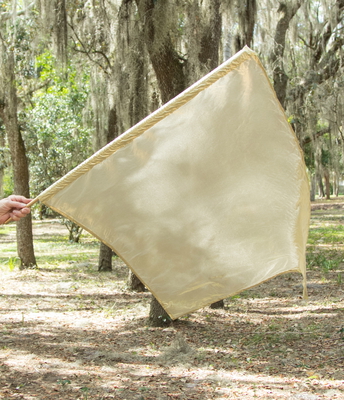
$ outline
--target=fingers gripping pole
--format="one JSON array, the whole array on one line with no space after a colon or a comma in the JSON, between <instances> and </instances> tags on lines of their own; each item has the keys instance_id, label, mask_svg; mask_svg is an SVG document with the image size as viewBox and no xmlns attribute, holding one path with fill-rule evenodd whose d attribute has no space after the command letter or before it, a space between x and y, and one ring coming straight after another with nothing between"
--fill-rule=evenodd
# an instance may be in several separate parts
<instances>
[{"instance_id":1,"label":"fingers gripping pole","mask_svg":"<svg viewBox=\"0 0 344 400\"><path fill-rule=\"evenodd\" d=\"M39 200L38 197L34 199L25 206L29 208ZM7 224L12 221L12 218L7 218L9 219L5 221L5 224Z\"/></svg>"}]
</instances>

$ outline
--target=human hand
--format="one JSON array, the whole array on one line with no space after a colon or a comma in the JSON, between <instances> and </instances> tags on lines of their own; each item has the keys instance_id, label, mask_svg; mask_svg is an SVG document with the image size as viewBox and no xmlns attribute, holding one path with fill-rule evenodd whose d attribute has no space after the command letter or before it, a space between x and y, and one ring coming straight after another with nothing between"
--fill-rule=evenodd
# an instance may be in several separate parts
<instances>
[{"instance_id":1,"label":"human hand","mask_svg":"<svg viewBox=\"0 0 344 400\"><path fill-rule=\"evenodd\" d=\"M27 207L27 205L31 200L19 195L12 195L8 197L0 200L0 224L4 224L8 219L15 221L21 220L20 219L30 213L30 208Z\"/></svg>"}]
</instances>

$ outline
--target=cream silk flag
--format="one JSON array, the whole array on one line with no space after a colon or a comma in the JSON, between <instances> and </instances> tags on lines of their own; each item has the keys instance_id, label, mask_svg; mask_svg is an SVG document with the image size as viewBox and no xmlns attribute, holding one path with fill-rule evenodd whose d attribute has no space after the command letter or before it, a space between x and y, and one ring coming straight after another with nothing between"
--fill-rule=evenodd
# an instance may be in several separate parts
<instances>
[{"instance_id":1,"label":"cream silk flag","mask_svg":"<svg viewBox=\"0 0 344 400\"><path fill-rule=\"evenodd\" d=\"M302 152L257 55L247 47L175 98L99 151L41 194L37 199L84 228L113 249L125 262L154 295L173 319L265 281L282 273L294 271L301 272L305 278L305 249L308 232L310 208L308 182Z\"/></svg>"}]
</instances>

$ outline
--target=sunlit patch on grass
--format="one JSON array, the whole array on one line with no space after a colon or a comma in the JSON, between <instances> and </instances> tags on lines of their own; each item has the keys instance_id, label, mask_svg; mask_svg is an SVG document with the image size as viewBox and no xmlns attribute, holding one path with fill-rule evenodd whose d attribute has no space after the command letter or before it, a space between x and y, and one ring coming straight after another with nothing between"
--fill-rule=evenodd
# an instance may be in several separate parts
<instances>
[{"instance_id":1,"label":"sunlit patch on grass","mask_svg":"<svg viewBox=\"0 0 344 400\"><path fill-rule=\"evenodd\" d=\"M311 225L309 233L308 243L313 245L318 243L331 244L344 244L344 225L336 225L326 223L328 224L321 224Z\"/></svg>"}]
</instances>

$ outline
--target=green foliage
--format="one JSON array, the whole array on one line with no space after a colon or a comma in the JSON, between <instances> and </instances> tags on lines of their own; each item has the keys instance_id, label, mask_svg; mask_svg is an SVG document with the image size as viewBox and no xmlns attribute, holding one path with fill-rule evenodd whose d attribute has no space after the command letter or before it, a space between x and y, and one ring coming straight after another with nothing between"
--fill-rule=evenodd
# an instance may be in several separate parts
<instances>
[{"instance_id":1,"label":"green foliage","mask_svg":"<svg viewBox=\"0 0 344 400\"><path fill-rule=\"evenodd\" d=\"M79 391L82 391L83 397L83 399L87 400L88 398L88 394L90 389L87 387L83 387L79 389L81 390Z\"/></svg>"},{"instance_id":2,"label":"green foliage","mask_svg":"<svg viewBox=\"0 0 344 400\"><path fill-rule=\"evenodd\" d=\"M325 273L326 273L332 270L336 270L342 261L342 255L338 252L331 250L321 250L313 251L310 249L307 253L306 260L307 258L307 264L308 268L312 269L319 268Z\"/></svg>"},{"instance_id":3,"label":"green foliage","mask_svg":"<svg viewBox=\"0 0 344 400\"><path fill-rule=\"evenodd\" d=\"M47 52L37 57L35 66L42 88L34 93L32 100L32 106L26 110L25 116L26 122L26 141L30 159L31 183L32 192L35 196L87 158L91 153L91 130L83 124L83 111L86 105L88 94L88 75L84 72L78 77L75 66L69 66L68 73L68 80L55 69L55 62L53 56Z\"/></svg>"},{"instance_id":4,"label":"green foliage","mask_svg":"<svg viewBox=\"0 0 344 400\"><path fill-rule=\"evenodd\" d=\"M3 187L4 197L6 197L12 194L13 194L14 186L13 176L11 172L11 169L6 169L5 172L3 179Z\"/></svg>"},{"instance_id":5,"label":"green foliage","mask_svg":"<svg viewBox=\"0 0 344 400\"><path fill-rule=\"evenodd\" d=\"M314 154L313 146L311 142L303 145L303 151L305 163L308 169L311 173L314 173L315 169L315 165Z\"/></svg>"},{"instance_id":6,"label":"green foliage","mask_svg":"<svg viewBox=\"0 0 344 400\"><path fill-rule=\"evenodd\" d=\"M343 327L342 328L341 327L339 331L340 333L341 339L344 340L344 327Z\"/></svg>"},{"instance_id":7,"label":"green foliage","mask_svg":"<svg viewBox=\"0 0 344 400\"><path fill-rule=\"evenodd\" d=\"M341 285L343 281L342 276L342 274L340 273L338 273L337 278L337 284L340 285Z\"/></svg>"},{"instance_id":8,"label":"green foliage","mask_svg":"<svg viewBox=\"0 0 344 400\"><path fill-rule=\"evenodd\" d=\"M67 385L71 384L71 381L67 379L59 379L58 381L57 379L57 383L63 387L64 389Z\"/></svg>"},{"instance_id":9,"label":"green foliage","mask_svg":"<svg viewBox=\"0 0 344 400\"><path fill-rule=\"evenodd\" d=\"M19 259L16 257L9 257L8 262L8 267L11 272L13 271L16 266Z\"/></svg>"}]
</instances>

